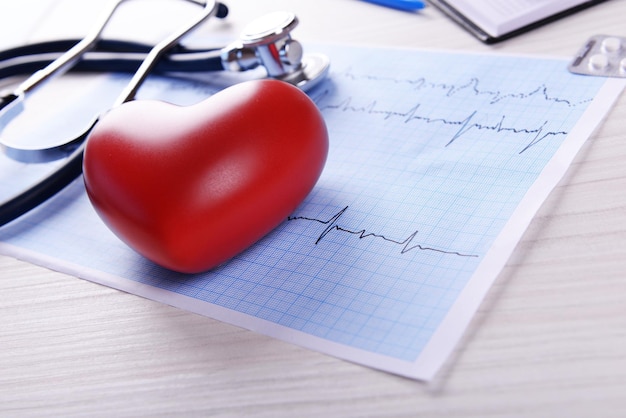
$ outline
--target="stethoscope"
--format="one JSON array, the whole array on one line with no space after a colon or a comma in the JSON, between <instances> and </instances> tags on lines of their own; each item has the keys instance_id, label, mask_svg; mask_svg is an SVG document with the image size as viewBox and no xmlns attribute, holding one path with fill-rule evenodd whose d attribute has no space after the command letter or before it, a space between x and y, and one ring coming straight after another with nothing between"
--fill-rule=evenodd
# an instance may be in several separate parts
<instances>
[{"instance_id":1,"label":"stethoscope","mask_svg":"<svg viewBox=\"0 0 626 418\"><path fill-rule=\"evenodd\" d=\"M187 25L153 47L126 41L109 41L101 39L101 34L118 6L127 0L115 0L93 32L81 40L53 41L22 46L0 52L0 79L36 71L14 90L0 95L0 145L8 156L22 162L43 162L66 157L65 162L36 184L0 204L0 226L12 221L46 201L64 188L81 174L84 146L89 133L98 121L97 117L84 132L77 136L54 144L22 144L18 141L3 139L1 134L4 127L23 110L24 101L37 87L54 76L69 70L81 71L134 72L133 76L112 107L134 99L139 89L149 74L212 71L245 71L264 66L267 77L288 82L306 91L318 84L328 74L329 60L325 55L303 53L302 45L289 34L298 24L297 16L289 12L274 12L255 20L244 29L240 39L223 48L206 50L188 49L179 43L180 39L212 16L223 18L229 13L225 5L212 0L185 0L203 7L202 12Z\"/></svg>"}]
</instances>

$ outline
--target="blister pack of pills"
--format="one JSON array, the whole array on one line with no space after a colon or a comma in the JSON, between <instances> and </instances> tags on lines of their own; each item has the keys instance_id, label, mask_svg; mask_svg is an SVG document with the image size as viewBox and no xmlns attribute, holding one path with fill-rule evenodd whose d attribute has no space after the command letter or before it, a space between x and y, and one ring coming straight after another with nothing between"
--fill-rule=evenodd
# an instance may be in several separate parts
<instances>
[{"instance_id":1,"label":"blister pack of pills","mask_svg":"<svg viewBox=\"0 0 626 418\"><path fill-rule=\"evenodd\" d=\"M610 77L626 77L626 37L611 36L603 35L597 35L590 38L580 50L576 56L568 66L569 71L573 73L580 74Z\"/></svg>"}]
</instances>

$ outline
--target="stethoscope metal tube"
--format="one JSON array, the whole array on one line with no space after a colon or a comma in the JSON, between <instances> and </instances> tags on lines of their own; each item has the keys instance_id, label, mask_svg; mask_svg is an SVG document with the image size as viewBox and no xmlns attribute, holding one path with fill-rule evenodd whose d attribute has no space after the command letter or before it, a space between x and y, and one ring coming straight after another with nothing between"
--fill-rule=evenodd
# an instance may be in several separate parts
<instances>
[{"instance_id":1,"label":"stethoscope metal tube","mask_svg":"<svg viewBox=\"0 0 626 418\"><path fill-rule=\"evenodd\" d=\"M136 72L124 91L120 95L117 101L113 106L114 107L135 98L136 93L151 71L156 65L158 61L168 50L177 45L181 38L194 29L210 17L218 14L219 7L217 2L211 0L206 2L205 6L202 13L188 25L157 44L149 53ZM203 3L196 0L187 0L201 5Z\"/></svg>"}]
</instances>

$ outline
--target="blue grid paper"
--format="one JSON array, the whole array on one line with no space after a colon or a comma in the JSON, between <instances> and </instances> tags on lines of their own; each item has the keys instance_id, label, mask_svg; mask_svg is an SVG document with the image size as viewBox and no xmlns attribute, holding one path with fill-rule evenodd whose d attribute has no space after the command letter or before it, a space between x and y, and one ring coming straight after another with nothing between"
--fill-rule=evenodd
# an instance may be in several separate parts
<instances>
[{"instance_id":1,"label":"blue grid paper","mask_svg":"<svg viewBox=\"0 0 626 418\"><path fill-rule=\"evenodd\" d=\"M416 362L522 199L602 87L605 80L569 75L562 60L397 50L380 50L323 46L333 63L329 79L309 94L322 111L329 129L331 145L327 166L315 189L291 217L253 247L211 272L192 276L169 272L147 262L115 238L102 224L88 204L80 179L41 208L0 231L0 241L71 264L88 268L83 277L97 281L98 271L119 279L115 286L126 290L133 281L186 296L211 305L248 315L248 325L257 318L278 326L271 333L297 342L300 332L319 339L315 347L324 350L323 341L403 362ZM198 100L215 90L215 86L191 82L154 79L142 93L142 97L164 97L184 104ZM12 186L13 166L0 160L3 171L1 190L6 196ZM111 77L101 88L120 84L119 77ZM223 315L219 318L239 324L238 320Z\"/></svg>"}]
</instances>

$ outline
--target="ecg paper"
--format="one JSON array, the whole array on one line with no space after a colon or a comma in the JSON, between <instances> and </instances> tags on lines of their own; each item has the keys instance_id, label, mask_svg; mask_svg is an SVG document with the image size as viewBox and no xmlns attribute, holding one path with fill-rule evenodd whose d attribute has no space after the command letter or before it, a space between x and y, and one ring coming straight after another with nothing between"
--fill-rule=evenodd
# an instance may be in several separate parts
<instances>
[{"instance_id":1,"label":"ecg paper","mask_svg":"<svg viewBox=\"0 0 626 418\"><path fill-rule=\"evenodd\" d=\"M539 206L564 173L576 153L608 111L623 89L624 81L571 75L566 70L567 60L557 59L412 50L363 48L325 45L317 48L331 57L332 67L328 80L309 93L324 115L330 134L329 159L321 178L308 198L278 228L245 252L211 272L197 275L177 274L155 266L132 251L108 231L91 208L80 180L28 215L0 229L1 252L106 285L192 311L364 365L421 380L430 380L448 357ZM162 97L183 105L203 99L218 87L204 83L154 78L140 94L140 98ZM42 174L49 166L30 167L1 158L1 190L4 197L19 186L14 179ZM99 88L109 91L121 82L117 76L104 78Z\"/></svg>"}]
</instances>

